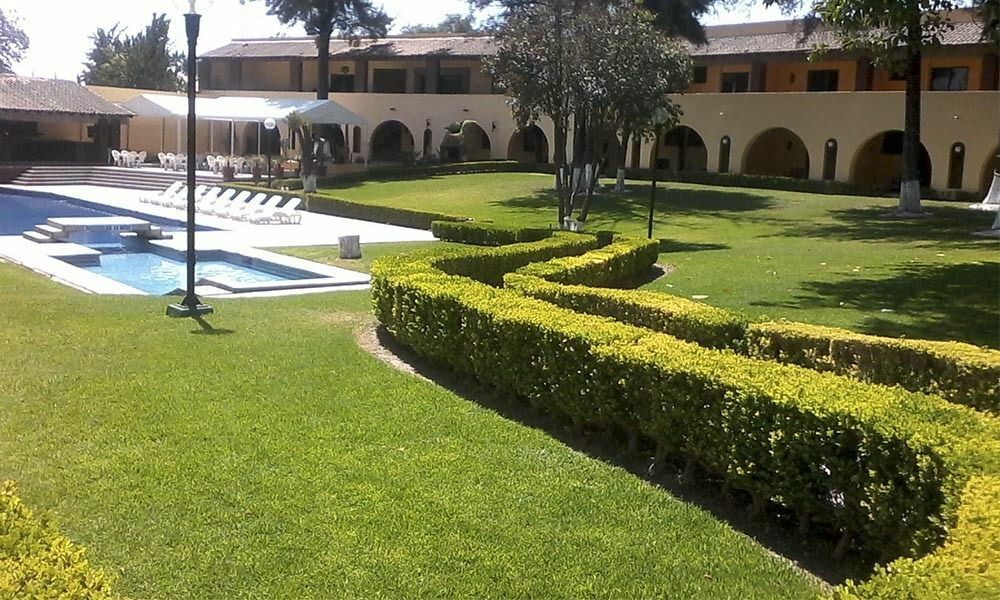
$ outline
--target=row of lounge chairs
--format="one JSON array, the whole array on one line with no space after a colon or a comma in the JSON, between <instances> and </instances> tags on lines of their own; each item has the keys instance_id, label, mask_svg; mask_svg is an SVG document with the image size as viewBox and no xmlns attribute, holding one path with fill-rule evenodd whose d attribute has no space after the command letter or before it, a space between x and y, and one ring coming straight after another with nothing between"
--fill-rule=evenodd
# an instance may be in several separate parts
<instances>
[{"instance_id":1,"label":"row of lounge chairs","mask_svg":"<svg viewBox=\"0 0 1000 600\"><path fill-rule=\"evenodd\" d=\"M195 210L203 214L258 224L295 224L301 222L301 213L297 210L302 201L299 197L292 198L283 204L284 196L261 193L254 194L249 191L240 191L215 187L209 188L203 185L195 188ZM182 210L187 208L187 186L180 182L176 182L161 193L140 198L141 202Z\"/></svg>"}]
</instances>

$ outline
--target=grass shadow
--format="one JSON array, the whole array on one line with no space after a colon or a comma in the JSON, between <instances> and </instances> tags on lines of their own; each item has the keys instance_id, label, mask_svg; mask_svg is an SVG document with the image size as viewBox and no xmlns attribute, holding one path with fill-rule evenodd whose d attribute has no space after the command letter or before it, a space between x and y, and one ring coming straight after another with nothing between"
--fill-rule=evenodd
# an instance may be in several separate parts
<instances>
[{"instance_id":1,"label":"grass shadow","mask_svg":"<svg viewBox=\"0 0 1000 600\"><path fill-rule=\"evenodd\" d=\"M834 221L819 223L804 223L798 222L776 235L782 237L790 235L852 241L883 241L898 242L902 241L938 243L943 242L969 247L985 247L985 239L973 236L974 232L989 228L994 217L993 213L971 210L963 207L943 206L933 206L927 210L927 216L923 218L905 219L892 216L884 207L855 208L828 211Z\"/></svg>"},{"instance_id":2,"label":"grass shadow","mask_svg":"<svg viewBox=\"0 0 1000 600\"><path fill-rule=\"evenodd\" d=\"M831 532L826 536L803 538L796 533L797 522L794 516L773 509L764 518L751 516L748 498L739 497L739 493L727 495L718 481L706 480L690 484L682 483L683 466L679 461L669 465L659 474L652 474L650 467L654 450L651 443L641 444L638 453L626 453L626 442L616 437L616 432L594 430L578 431L568 422L548 413L541 412L496 389L490 388L424 358L401 344L383 328L377 327L375 336L385 351L405 366L405 371L442 387L468 401L493 411L502 417L541 431L580 453L622 469L664 490L676 498L696 506L748 536L769 550L779 555L828 585L837 585L848 579L863 579L869 575L874 565L851 553L839 561L833 558L837 537Z\"/></svg>"},{"instance_id":3,"label":"grass shadow","mask_svg":"<svg viewBox=\"0 0 1000 600\"><path fill-rule=\"evenodd\" d=\"M959 340L982 346L1000 347L1000 319L998 315L998 300L1000 296L1000 262L983 262L944 265L912 263L896 266L889 277L878 279L844 279L837 281L814 281L801 283L803 292L790 301L781 303L759 303L755 305L804 309L848 307L875 313L863 321L860 330L866 333L887 336L942 340ZM907 317L905 322L895 322L888 314L896 314Z\"/></svg>"},{"instance_id":4,"label":"grass shadow","mask_svg":"<svg viewBox=\"0 0 1000 600\"><path fill-rule=\"evenodd\" d=\"M659 249L660 253L680 252L694 252L731 249L731 246L725 244L711 243L706 243L684 242L676 240L666 239L659 239Z\"/></svg>"}]
</instances>

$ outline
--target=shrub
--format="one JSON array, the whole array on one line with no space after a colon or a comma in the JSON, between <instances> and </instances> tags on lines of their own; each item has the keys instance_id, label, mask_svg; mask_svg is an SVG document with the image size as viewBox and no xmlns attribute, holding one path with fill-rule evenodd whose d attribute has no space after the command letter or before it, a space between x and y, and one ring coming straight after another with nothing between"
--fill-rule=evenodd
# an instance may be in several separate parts
<instances>
[{"instance_id":1,"label":"shrub","mask_svg":"<svg viewBox=\"0 0 1000 600\"><path fill-rule=\"evenodd\" d=\"M899 385L910 390L938 394L952 401L995 413L1000 413L1000 352L961 343L897 339L866 335L840 329L789 322L769 322L751 325L747 330L748 350L756 356L847 375L866 381L888 385Z\"/></svg>"},{"instance_id":2,"label":"shrub","mask_svg":"<svg viewBox=\"0 0 1000 600\"><path fill-rule=\"evenodd\" d=\"M880 567L872 578L863 583L847 582L834 593L837 600L870 599L893 599L934 600L943 598L975 600L1000 597L1000 486L1000 477L975 477L969 482L963 494L956 527L950 533L948 542L936 552L920 559L903 558L892 563L887 567Z\"/></svg>"},{"instance_id":3,"label":"shrub","mask_svg":"<svg viewBox=\"0 0 1000 600\"><path fill-rule=\"evenodd\" d=\"M320 193L307 195L306 204L308 210L317 213L413 228L429 230L433 221L466 221L466 217L401 208L366 204L344 200Z\"/></svg>"},{"instance_id":4,"label":"shrub","mask_svg":"<svg viewBox=\"0 0 1000 600\"><path fill-rule=\"evenodd\" d=\"M649 273L659 254L659 245L657 241L618 237L614 239L610 244L582 255L557 258L544 263L530 264L518 270L519 274L540 278L555 283L585 285L599 287L629 286Z\"/></svg>"},{"instance_id":5,"label":"shrub","mask_svg":"<svg viewBox=\"0 0 1000 600\"><path fill-rule=\"evenodd\" d=\"M554 284L539 278L516 273L506 275L504 281L506 286L528 296L540 299L577 312L609 317L621 322L665 333L681 339L712 348L738 348L745 336L747 324L746 320L731 312L701 303L674 296L646 291L602 289L571 285Z\"/></svg>"},{"instance_id":6,"label":"shrub","mask_svg":"<svg viewBox=\"0 0 1000 600\"><path fill-rule=\"evenodd\" d=\"M548 229L516 227L506 227L489 223L456 222L446 221L434 221L431 226L431 230L434 236L441 240L481 246L498 246L542 240L551 236L552 231Z\"/></svg>"},{"instance_id":7,"label":"shrub","mask_svg":"<svg viewBox=\"0 0 1000 600\"><path fill-rule=\"evenodd\" d=\"M90 566L84 551L62 535L54 525L46 520L36 518L30 509L17 497L14 482L6 481L0 485L0 598L50 598L101 599L118 597L112 591L112 578L99 569Z\"/></svg>"},{"instance_id":8,"label":"shrub","mask_svg":"<svg viewBox=\"0 0 1000 600\"><path fill-rule=\"evenodd\" d=\"M706 348L600 317L583 315L505 290L485 286L443 266L461 260L457 249L446 258L389 258L373 264L373 294L377 318L394 336L421 354L580 423L613 425L640 432L655 440L660 448L696 460L737 487L751 492L759 502L774 501L796 511L803 520L824 521L853 536L862 550L900 555L924 552L940 542L954 516L962 487L975 472L997 473L1000 456L1000 425L994 420L935 397L853 381L834 375ZM468 249L482 261L497 257L509 265L526 261L542 245L551 253L573 239L560 236L541 242L490 249ZM490 277L502 270L493 265ZM466 269L477 261L463 261Z\"/></svg>"}]
</instances>

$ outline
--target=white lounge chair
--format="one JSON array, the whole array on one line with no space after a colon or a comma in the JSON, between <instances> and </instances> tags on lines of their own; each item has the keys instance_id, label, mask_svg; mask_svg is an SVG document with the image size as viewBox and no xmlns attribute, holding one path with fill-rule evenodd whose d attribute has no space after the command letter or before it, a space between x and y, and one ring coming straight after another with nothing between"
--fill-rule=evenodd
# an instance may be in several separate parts
<instances>
[{"instance_id":1,"label":"white lounge chair","mask_svg":"<svg viewBox=\"0 0 1000 600\"><path fill-rule=\"evenodd\" d=\"M266 193L256 193L248 202L241 204L236 204L229 210L218 216L235 220L241 220L245 214L250 214L264 203L268 197Z\"/></svg>"},{"instance_id":2,"label":"white lounge chair","mask_svg":"<svg viewBox=\"0 0 1000 600\"><path fill-rule=\"evenodd\" d=\"M166 207L181 210L186 209L188 200L185 186L185 192L177 196L171 201L165 204ZM207 186L203 185L200 185L195 188L194 198L196 203L201 198L209 191Z\"/></svg>"},{"instance_id":3,"label":"white lounge chair","mask_svg":"<svg viewBox=\"0 0 1000 600\"><path fill-rule=\"evenodd\" d=\"M226 189L221 191L221 193L212 194L211 192L200 199L196 204L196 211L201 213L208 214L209 210L220 203L229 203L238 191L234 189Z\"/></svg>"},{"instance_id":4,"label":"white lounge chair","mask_svg":"<svg viewBox=\"0 0 1000 600\"><path fill-rule=\"evenodd\" d=\"M236 207L245 203L252 196L252 192L244 190L239 192L236 196L226 200L218 200L211 206L205 208L204 213L216 216L221 216Z\"/></svg>"},{"instance_id":5,"label":"white lounge chair","mask_svg":"<svg viewBox=\"0 0 1000 600\"><path fill-rule=\"evenodd\" d=\"M178 198L186 197L187 187L183 182L179 187L174 190L170 195L162 195L151 198L150 202L155 205L162 206L167 206L174 202L176 202Z\"/></svg>"},{"instance_id":6,"label":"white lounge chair","mask_svg":"<svg viewBox=\"0 0 1000 600\"><path fill-rule=\"evenodd\" d=\"M140 202L149 203L155 203L154 200L160 198L164 198L174 195L184 184L180 180L171 184L163 191L153 194L147 194L140 197Z\"/></svg>"},{"instance_id":7,"label":"white lounge chair","mask_svg":"<svg viewBox=\"0 0 1000 600\"><path fill-rule=\"evenodd\" d=\"M258 217L265 215L272 216L279 203L285 198L276 194L271 196L268 200L261 205L250 210L246 211L239 215L238 220L246 221L256 223L258 222Z\"/></svg>"},{"instance_id":8,"label":"white lounge chair","mask_svg":"<svg viewBox=\"0 0 1000 600\"><path fill-rule=\"evenodd\" d=\"M195 203L196 211L198 205L204 201L213 201L223 192L222 188L216 186L205 190L204 193L199 194L197 187L196 190ZM186 197L170 206L173 208L186 209L187 207L187 199Z\"/></svg>"},{"instance_id":9,"label":"white lounge chair","mask_svg":"<svg viewBox=\"0 0 1000 600\"><path fill-rule=\"evenodd\" d=\"M275 210L275 215L281 223L288 224L296 224L301 223L302 216L300 211L296 210L302 202L302 198L296 197L290 200L283 206Z\"/></svg>"}]
</instances>

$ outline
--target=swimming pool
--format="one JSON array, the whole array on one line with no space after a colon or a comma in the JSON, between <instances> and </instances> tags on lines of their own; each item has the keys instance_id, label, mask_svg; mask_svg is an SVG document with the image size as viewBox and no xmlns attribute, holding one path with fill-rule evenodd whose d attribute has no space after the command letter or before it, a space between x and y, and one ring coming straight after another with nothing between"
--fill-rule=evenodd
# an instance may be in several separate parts
<instances>
[{"instance_id":1,"label":"swimming pool","mask_svg":"<svg viewBox=\"0 0 1000 600\"><path fill-rule=\"evenodd\" d=\"M64 217L104 217L127 216L139 217L161 227L167 232L184 228L184 222L175 220L153 217L142 213L108 208L83 201L46 193L6 189L0 189L0 235L20 235L51 218ZM199 226L197 230L206 230L204 226Z\"/></svg>"}]
</instances>

